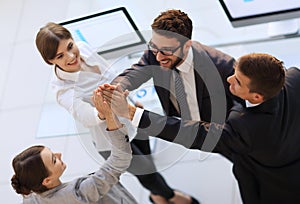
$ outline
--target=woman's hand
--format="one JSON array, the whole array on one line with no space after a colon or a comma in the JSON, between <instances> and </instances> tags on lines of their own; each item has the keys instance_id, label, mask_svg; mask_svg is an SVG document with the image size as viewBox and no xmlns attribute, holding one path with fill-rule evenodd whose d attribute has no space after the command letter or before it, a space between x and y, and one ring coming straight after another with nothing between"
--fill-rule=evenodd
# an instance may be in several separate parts
<instances>
[{"instance_id":1,"label":"woman's hand","mask_svg":"<svg viewBox=\"0 0 300 204\"><path fill-rule=\"evenodd\" d=\"M129 105L127 99L128 93L130 93L126 90L127 91L123 91L120 85L116 85L105 84L103 85L100 86L101 91L102 89L103 99L109 103L113 112L117 115L122 117L129 118Z\"/></svg>"},{"instance_id":2,"label":"woman's hand","mask_svg":"<svg viewBox=\"0 0 300 204\"><path fill-rule=\"evenodd\" d=\"M98 89L95 90L93 94L93 101L95 106L99 113L100 112L101 112L106 120L107 128L109 130L114 130L118 129L122 127L122 125L119 121L117 117L113 112L111 108L111 105L104 99L102 91L99 87Z\"/></svg>"}]
</instances>

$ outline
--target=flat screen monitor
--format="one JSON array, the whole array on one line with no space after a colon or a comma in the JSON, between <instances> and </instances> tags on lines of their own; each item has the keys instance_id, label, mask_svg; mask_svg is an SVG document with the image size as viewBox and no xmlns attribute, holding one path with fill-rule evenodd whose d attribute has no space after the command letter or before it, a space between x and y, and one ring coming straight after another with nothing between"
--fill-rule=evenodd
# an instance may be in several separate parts
<instances>
[{"instance_id":1,"label":"flat screen monitor","mask_svg":"<svg viewBox=\"0 0 300 204\"><path fill-rule=\"evenodd\" d=\"M138 29L125 7L121 7L101 12L65 21L60 23L70 31L75 41L84 41L97 51L101 56L107 59L116 58L138 51L144 50L146 47L146 42L144 38Z\"/></svg>"},{"instance_id":2,"label":"flat screen monitor","mask_svg":"<svg viewBox=\"0 0 300 204\"><path fill-rule=\"evenodd\" d=\"M290 19L295 18L300 18L300 0L219 0L220 3L225 12L233 27L238 27L258 24L271 22Z\"/></svg>"}]
</instances>

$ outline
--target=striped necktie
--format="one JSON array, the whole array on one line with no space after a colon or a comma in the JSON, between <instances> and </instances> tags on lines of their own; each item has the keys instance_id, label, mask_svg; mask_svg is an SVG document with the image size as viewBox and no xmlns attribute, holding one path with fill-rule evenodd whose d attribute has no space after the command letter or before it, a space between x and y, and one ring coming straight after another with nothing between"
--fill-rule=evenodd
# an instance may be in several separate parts
<instances>
[{"instance_id":1,"label":"striped necktie","mask_svg":"<svg viewBox=\"0 0 300 204\"><path fill-rule=\"evenodd\" d=\"M175 74L175 94L179 109L179 113L180 113L182 119L185 119L190 120L191 118L189 107L187 101L187 97L184 89L184 85L182 79L181 75L180 77L180 72L179 70L175 68L175 72L172 73Z\"/></svg>"}]
</instances>

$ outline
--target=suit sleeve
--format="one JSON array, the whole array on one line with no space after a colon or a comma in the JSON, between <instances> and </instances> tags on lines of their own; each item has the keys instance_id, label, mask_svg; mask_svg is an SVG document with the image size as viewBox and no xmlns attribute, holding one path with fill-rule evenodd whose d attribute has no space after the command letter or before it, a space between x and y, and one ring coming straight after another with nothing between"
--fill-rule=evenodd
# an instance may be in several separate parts
<instances>
[{"instance_id":1,"label":"suit sleeve","mask_svg":"<svg viewBox=\"0 0 300 204\"><path fill-rule=\"evenodd\" d=\"M224 85L226 97L227 105L227 117L228 115L230 110L236 102L242 104L242 106L245 102L241 99L235 96L230 92L229 87L230 84L227 82L227 78L235 73L233 68L236 61L233 57L214 48L208 46L202 45L204 49L209 56L212 60L216 67L220 75Z\"/></svg>"},{"instance_id":2,"label":"suit sleeve","mask_svg":"<svg viewBox=\"0 0 300 204\"><path fill-rule=\"evenodd\" d=\"M250 140L245 136L246 134L240 135L240 128L234 126L238 126L238 121L228 121L223 125L215 123L211 123L200 121L182 120L176 117L164 116L159 115L148 111L144 111L138 127L138 131L167 141L176 143L182 145L187 148L192 149L197 149L208 152L212 152L224 154L233 153L237 152L242 153L247 153L250 149Z\"/></svg>"},{"instance_id":3,"label":"suit sleeve","mask_svg":"<svg viewBox=\"0 0 300 204\"><path fill-rule=\"evenodd\" d=\"M124 90L128 89L130 91L136 89L141 85L149 80L153 76L152 72L156 65L152 65L150 62L154 60L153 55L147 51L145 51L143 55L137 64L132 65L132 67L124 70L123 73L119 74L116 78L112 80L111 84L120 84Z\"/></svg>"}]
</instances>

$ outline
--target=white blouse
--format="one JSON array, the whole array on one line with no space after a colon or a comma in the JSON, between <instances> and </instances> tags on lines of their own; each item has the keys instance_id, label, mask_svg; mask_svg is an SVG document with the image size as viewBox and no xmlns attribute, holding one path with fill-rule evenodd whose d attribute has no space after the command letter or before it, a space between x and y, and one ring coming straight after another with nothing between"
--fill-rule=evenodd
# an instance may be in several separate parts
<instances>
[{"instance_id":1,"label":"white blouse","mask_svg":"<svg viewBox=\"0 0 300 204\"><path fill-rule=\"evenodd\" d=\"M87 65L95 67L99 69L93 71L87 67L83 67L79 72L66 72L57 67L56 68L56 74L52 81L52 88L56 95L57 102L71 114L75 120L81 123L84 127L89 128L95 146L98 151L111 150L110 145L106 138L102 136L106 134L106 123L98 118L98 113L92 102L91 97L93 95L93 91L100 85L105 83L109 83L116 77L116 73L109 71L109 64L98 54L94 51L84 42L77 42L81 57L83 58ZM132 139L135 130L129 127L128 127L130 139ZM130 122L125 121L120 118L122 122L128 126Z\"/></svg>"}]
</instances>

